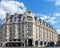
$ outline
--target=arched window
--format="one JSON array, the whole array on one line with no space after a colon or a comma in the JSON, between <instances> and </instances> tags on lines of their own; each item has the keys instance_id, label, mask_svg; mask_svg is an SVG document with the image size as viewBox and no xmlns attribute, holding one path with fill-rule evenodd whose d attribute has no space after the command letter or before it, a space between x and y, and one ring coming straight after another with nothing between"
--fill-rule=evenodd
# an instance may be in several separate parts
<instances>
[{"instance_id":1,"label":"arched window","mask_svg":"<svg viewBox=\"0 0 60 48\"><path fill-rule=\"evenodd\" d=\"M40 45L42 46L43 45L43 41L40 41Z\"/></svg>"},{"instance_id":2,"label":"arched window","mask_svg":"<svg viewBox=\"0 0 60 48\"><path fill-rule=\"evenodd\" d=\"M10 17L10 22L12 22L14 16L12 14Z\"/></svg>"},{"instance_id":3,"label":"arched window","mask_svg":"<svg viewBox=\"0 0 60 48\"><path fill-rule=\"evenodd\" d=\"M46 45L46 41L45 40L44 45Z\"/></svg>"},{"instance_id":4,"label":"arched window","mask_svg":"<svg viewBox=\"0 0 60 48\"><path fill-rule=\"evenodd\" d=\"M23 14L19 14L18 17L18 19L21 19L22 15Z\"/></svg>"},{"instance_id":5,"label":"arched window","mask_svg":"<svg viewBox=\"0 0 60 48\"><path fill-rule=\"evenodd\" d=\"M22 21L21 20L22 14L18 14L18 22Z\"/></svg>"},{"instance_id":6,"label":"arched window","mask_svg":"<svg viewBox=\"0 0 60 48\"><path fill-rule=\"evenodd\" d=\"M38 46L38 40L36 40L35 43L36 46Z\"/></svg>"}]
</instances>

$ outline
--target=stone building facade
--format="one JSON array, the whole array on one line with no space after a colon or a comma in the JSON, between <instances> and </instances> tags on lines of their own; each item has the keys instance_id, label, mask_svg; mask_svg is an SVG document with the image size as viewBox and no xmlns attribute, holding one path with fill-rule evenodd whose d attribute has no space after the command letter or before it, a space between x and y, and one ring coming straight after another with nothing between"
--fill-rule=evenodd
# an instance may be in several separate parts
<instances>
[{"instance_id":1,"label":"stone building facade","mask_svg":"<svg viewBox=\"0 0 60 48\"><path fill-rule=\"evenodd\" d=\"M48 43L52 41L56 44L57 40L58 40L57 37L57 31L52 27L53 26L49 24L43 20L39 19L29 10L28 10L23 14L19 14L15 13L14 15L10 15L9 13L6 13L6 17L3 24L4 40L4 45L7 46L44 46L48 44Z\"/></svg>"},{"instance_id":2,"label":"stone building facade","mask_svg":"<svg viewBox=\"0 0 60 48\"><path fill-rule=\"evenodd\" d=\"M2 46L3 34L2 29L3 31L3 27L4 26L0 25L0 47L2 47Z\"/></svg>"}]
</instances>

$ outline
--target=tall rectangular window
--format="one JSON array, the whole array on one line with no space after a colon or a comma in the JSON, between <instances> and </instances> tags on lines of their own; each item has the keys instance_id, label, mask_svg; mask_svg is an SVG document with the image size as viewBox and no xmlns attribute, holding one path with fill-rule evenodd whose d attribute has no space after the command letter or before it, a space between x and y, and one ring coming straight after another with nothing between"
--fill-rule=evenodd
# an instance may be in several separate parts
<instances>
[{"instance_id":1,"label":"tall rectangular window","mask_svg":"<svg viewBox=\"0 0 60 48\"><path fill-rule=\"evenodd\" d=\"M32 23L28 22L27 28L28 30L28 36L32 36Z\"/></svg>"},{"instance_id":2,"label":"tall rectangular window","mask_svg":"<svg viewBox=\"0 0 60 48\"><path fill-rule=\"evenodd\" d=\"M23 22L25 19L25 17L23 17Z\"/></svg>"},{"instance_id":3,"label":"tall rectangular window","mask_svg":"<svg viewBox=\"0 0 60 48\"><path fill-rule=\"evenodd\" d=\"M18 34L18 38L21 38L21 35L19 31Z\"/></svg>"},{"instance_id":4,"label":"tall rectangular window","mask_svg":"<svg viewBox=\"0 0 60 48\"><path fill-rule=\"evenodd\" d=\"M16 21L17 17L14 17L14 21Z\"/></svg>"}]
</instances>

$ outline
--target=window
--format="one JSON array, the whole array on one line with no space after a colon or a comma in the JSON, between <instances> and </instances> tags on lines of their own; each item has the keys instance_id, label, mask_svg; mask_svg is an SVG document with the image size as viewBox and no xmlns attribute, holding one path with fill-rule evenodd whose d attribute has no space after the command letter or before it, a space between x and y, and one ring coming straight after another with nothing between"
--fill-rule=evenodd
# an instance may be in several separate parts
<instances>
[{"instance_id":1,"label":"window","mask_svg":"<svg viewBox=\"0 0 60 48\"><path fill-rule=\"evenodd\" d=\"M39 20L40 24L42 20L40 18Z\"/></svg>"},{"instance_id":2,"label":"window","mask_svg":"<svg viewBox=\"0 0 60 48\"><path fill-rule=\"evenodd\" d=\"M27 16L27 20L32 21L33 20L31 16Z\"/></svg>"},{"instance_id":3,"label":"window","mask_svg":"<svg viewBox=\"0 0 60 48\"><path fill-rule=\"evenodd\" d=\"M13 26L11 25L13 24L8 24L9 27Z\"/></svg>"},{"instance_id":4,"label":"window","mask_svg":"<svg viewBox=\"0 0 60 48\"><path fill-rule=\"evenodd\" d=\"M27 28L28 30L28 36L32 36L32 23L28 22Z\"/></svg>"},{"instance_id":5,"label":"window","mask_svg":"<svg viewBox=\"0 0 60 48\"><path fill-rule=\"evenodd\" d=\"M9 41L12 41L12 39L9 39Z\"/></svg>"},{"instance_id":6,"label":"window","mask_svg":"<svg viewBox=\"0 0 60 48\"><path fill-rule=\"evenodd\" d=\"M20 20L22 19L18 19L18 22L22 21Z\"/></svg>"},{"instance_id":7,"label":"window","mask_svg":"<svg viewBox=\"0 0 60 48\"><path fill-rule=\"evenodd\" d=\"M18 41L21 41L21 39L18 39Z\"/></svg>"},{"instance_id":8,"label":"window","mask_svg":"<svg viewBox=\"0 0 60 48\"><path fill-rule=\"evenodd\" d=\"M28 30L28 36L32 36L32 31Z\"/></svg>"},{"instance_id":9,"label":"window","mask_svg":"<svg viewBox=\"0 0 60 48\"><path fill-rule=\"evenodd\" d=\"M45 21L43 19L43 23L45 26Z\"/></svg>"},{"instance_id":10,"label":"window","mask_svg":"<svg viewBox=\"0 0 60 48\"><path fill-rule=\"evenodd\" d=\"M6 18L6 22L8 22L8 18Z\"/></svg>"},{"instance_id":11,"label":"window","mask_svg":"<svg viewBox=\"0 0 60 48\"><path fill-rule=\"evenodd\" d=\"M28 22L28 26L27 24L28 30L32 30L32 23Z\"/></svg>"},{"instance_id":12,"label":"window","mask_svg":"<svg viewBox=\"0 0 60 48\"><path fill-rule=\"evenodd\" d=\"M14 36L15 38L15 33L13 34Z\"/></svg>"},{"instance_id":13,"label":"window","mask_svg":"<svg viewBox=\"0 0 60 48\"><path fill-rule=\"evenodd\" d=\"M20 32L17 33L20 35Z\"/></svg>"},{"instance_id":14,"label":"window","mask_svg":"<svg viewBox=\"0 0 60 48\"><path fill-rule=\"evenodd\" d=\"M16 39L13 39L13 41L16 41Z\"/></svg>"},{"instance_id":15,"label":"window","mask_svg":"<svg viewBox=\"0 0 60 48\"><path fill-rule=\"evenodd\" d=\"M34 17L37 22L37 17L36 16Z\"/></svg>"},{"instance_id":16,"label":"window","mask_svg":"<svg viewBox=\"0 0 60 48\"><path fill-rule=\"evenodd\" d=\"M18 31L19 33L21 28L20 27L20 23L18 23L17 26Z\"/></svg>"},{"instance_id":17,"label":"window","mask_svg":"<svg viewBox=\"0 0 60 48\"><path fill-rule=\"evenodd\" d=\"M14 21L16 21L17 17L14 17Z\"/></svg>"},{"instance_id":18,"label":"window","mask_svg":"<svg viewBox=\"0 0 60 48\"><path fill-rule=\"evenodd\" d=\"M27 24L31 26L33 24L31 22L27 22L29 23Z\"/></svg>"},{"instance_id":19,"label":"window","mask_svg":"<svg viewBox=\"0 0 60 48\"><path fill-rule=\"evenodd\" d=\"M20 38L20 32L18 32L18 38Z\"/></svg>"},{"instance_id":20,"label":"window","mask_svg":"<svg viewBox=\"0 0 60 48\"><path fill-rule=\"evenodd\" d=\"M17 37L20 38L20 36Z\"/></svg>"},{"instance_id":21,"label":"window","mask_svg":"<svg viewBox=\"0 0 60 48\"><path fill-rule=\"evenodd\" d=\"M10 31L12 31L12 28L10 28Z\"/></svg>"},{"instance_id":22,"label":"window","mask_svg":"<svg viewBox=\"0 0 60 48\"><path fill-rule=\"evenodd\" d=\"M25 19L25 17L23 17L23 22Z\"/></svg>"},{"instance_id":23,"label":"window","mask_svg":"<svg viewBox=\"0 0 60 48\"><path fill-rule=\"evenodd\" d=\"M18 22L22 21L21 20L21 18L22 14L19 14L18 17Z\"/></svg>"},{"instance_id":24,"label":"window","mask_svg":"<svg viewBox=\"0 0 60 48\"><path fill-rule=\"evenodd\" d=\"M40 45L42 46L43 45L43 41L40 41Z\"/></svg>"},{"instance_id":25,"label":"window","mask_svg":"<svg viewBox=\"0 0 60 48\"><path fill-rule=\"evenodd\" d=\"M8 18L10 18L10 22L12 22L13 16L15 15L12 15Z\"/></svg>"},{"instance_id":26,"label":"window","mask_svg":"<svg viewBox=\"0 0 60 48\"><path fill-rule=\"evenodd\" d=\"M38 46L38 40L36 40L35 43L36 46Z\"/></svg>"},{"instance_id":27,"label":"window","mask_svg":"<svg viewBox=\"0 0 60 48\"><path fill-rule=\"evenodd\" d=\"M10 39L12 39L12 36L10 36Z\"/></svg>"},{"instance_id":28,"label":"window","mask_svg":"<svg viewBox=\"0 0 60 48\"><path fill-rule=\"evenodd\" d=\"M48 26L48 23L46 21L46 26Z\"/></svg>"},{"instance_id":29,"label":"window","mask_svg":"<svg viewBox=\"0 0 60 48\"><path fill-rule=\"evenodd\" d=\"M28 30L32 30L32 26L28 26Z\"/></svg>"},{"instance_id":30,"label":"window","mask_svg":"<svg viewBox=\"0 0 60 48\"><path fill-rule=\"evenodd\" d=\"M12 32L10 32L10 37L12 34Z\"/></svg>"},{"instance_id":31,"label":"window","mask_svg":"<svg viewBox=\"0 0 60 48\"><path fill-rule=\"evenodd\" d=\"M18 19L21 19L22 14L19 14L18 17Z\"/></svg>"}]
</instances>

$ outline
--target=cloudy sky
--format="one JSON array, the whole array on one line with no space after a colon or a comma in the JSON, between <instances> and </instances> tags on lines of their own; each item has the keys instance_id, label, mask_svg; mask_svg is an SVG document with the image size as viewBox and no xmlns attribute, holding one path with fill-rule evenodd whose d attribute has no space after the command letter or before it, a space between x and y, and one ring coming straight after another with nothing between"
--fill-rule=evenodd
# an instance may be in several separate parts
<instances>
[{"instance_id":1,"label":"cloudy sky","mask_svg":"<svg viewBox=\"0 0 60 48\"><path fill-rule=\"evenodd\" d=\"M58 32L59 34L60 32L60 0L0 0L0 24L3 23L3 19L5 18L5 13L7 13L14 14L15 12L19 13L23 13L27 10L31 10L35 15L36 13L36 17L37 15L39 19L40 18L51 24Z\"/></svg>"}]
</instances>

